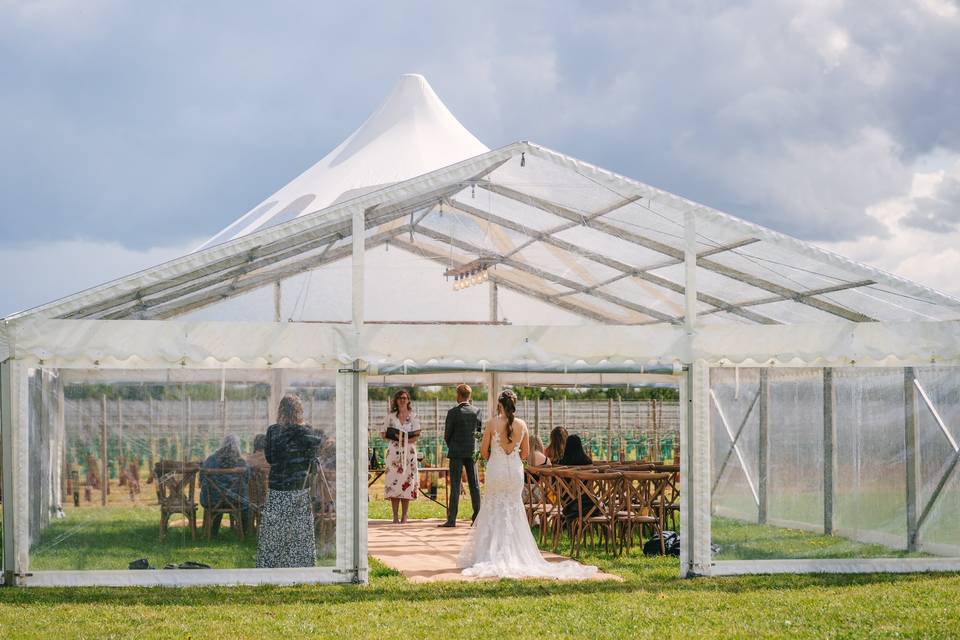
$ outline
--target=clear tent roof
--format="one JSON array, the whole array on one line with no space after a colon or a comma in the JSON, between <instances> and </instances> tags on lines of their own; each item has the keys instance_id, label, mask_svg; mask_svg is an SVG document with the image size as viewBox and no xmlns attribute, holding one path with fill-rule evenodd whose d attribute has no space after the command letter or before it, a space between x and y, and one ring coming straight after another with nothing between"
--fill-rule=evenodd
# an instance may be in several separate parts
<instances>
[{"instance_id":1,"label":"clear tent roof","mask_svg":"<svg viewBox=\"0 0 960 640\"><path fill-rule=\"evenodd\" d=\"M366 317L370 320L490 321L485 286L455 290L448 274L472 265L486 268L490 281L521 299L510 320L528 324L678 324L684 322L684 219L692 212L696 229L698 323L803 324L845 320L850 322L947 320L960 318L960 300L655 188L611 173L532 143L519 142L398 183L343 200L324 209L203 250L14 317L134 319L168 319L209 309L230 309L223 302L282 281L297 282L290 295L313 298L310 321L343 321L350 318L351 216L363 209L366 222ZM228 320L235 310L214 314Z\"/></svg>"}]
</instances>

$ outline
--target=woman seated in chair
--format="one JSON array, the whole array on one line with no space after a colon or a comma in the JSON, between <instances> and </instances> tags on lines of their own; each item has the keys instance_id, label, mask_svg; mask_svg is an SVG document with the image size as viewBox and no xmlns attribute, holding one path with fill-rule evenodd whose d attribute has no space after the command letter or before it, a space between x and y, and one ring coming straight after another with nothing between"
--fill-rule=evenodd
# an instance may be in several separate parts
<instances>
[{"instance_id":1,"label":"woman seated in chair","mask_svg":"<svg viewBox=\"0 0 960 640\"><path fill-rule=\"evenodd\" d=\"M213 509L228 502L239 503L242 507L242 525L244 532L249 532L250 514L248 492L250 469L248 464L241 454L239 439L232 433L223 438L221 446L201 464L201 477L205 478L201 483L200 504L206 509ZM216 513L212 515L210 532L213 538L218 535L223 513ZM225 469L242 469L243 473L227 474L203 474L203 470L222 470Z\"/></svg>"},{"instance_id":2,"label":"woman seated in chair","mask_svg":"<svg viewBox=\"0 0 960 640\"><path fill-rule=\"evenodd\" d=\"M532 436L530 439L530 454L528 460L528 466L550 466L551 462L545 453L543 444L538 436Z\"/></svg>"},{"instance_id":3,"label":"woman seated in chair","mask_svg":"<svg viewBox=\"0 0 960 640\"><path fill-rule=\"evenodd\" d=\"M585 451L580 437L576 435L571 435L566 441L563 455L560 459L557 464L565 466L583 466L592 465L593 461ZM565 522L569 522L576 519L579 513L578 506L576 501L570 501L563 505L563 514ZM581 509L586 510L589 508L589 499L585 496L581 496Z\"/></svg>"}]
</instances>

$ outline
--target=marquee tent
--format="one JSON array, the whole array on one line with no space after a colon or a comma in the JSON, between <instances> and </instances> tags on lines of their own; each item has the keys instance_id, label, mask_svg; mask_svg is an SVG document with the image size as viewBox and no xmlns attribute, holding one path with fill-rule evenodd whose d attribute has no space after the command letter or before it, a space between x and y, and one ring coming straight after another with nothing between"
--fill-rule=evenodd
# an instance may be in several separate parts
<instances>
[{"instance_id":1,"label":"marquee tent","mask_svg":"<svg viewBox=\"0 0 960 640\"><path fill-rule=\"evenodd\" d=\"M367 381L375 376L466 375L482 378L492 389L512 381L542 384L574 373L617 384L651 375L672 377L681 392L681 573L687 575L796 571L904 571L960 568L960 489L955 468L960 460L960 300L530 142L517 142L488 152L463 131L430 90L419 91L433 107L420 109L421 99L401 100L412 80L404 80L385 108L317 165L194 253L6 319L0 326L3 421L4 566L8 582L22 584L163 584L366 580ZM247 568L162 572L46 570L46 553L60 544L45 534L63 501L61 469L70 452L70 384L132 382L179 387L184 417L169 421L181 456L192 431L189 393L226 396L269 388L269 405L285 390L304 389L328 407L331 440L335 440L335 542L329 565L276 571ZM816 532L874 546L870 556L820 557L769 553L767 559L711 557L712 525L716 518ZM276 291L274 322L232 320L233 304L259 290ZM88 444L98 443L107 458L107 394L76 417ZM279 284L293 281L298 297L322 300L308 320L281 323ZM427 138L424 154L447 163L423 172L434 160L388 169L408 148L407 135ZM369 177L327 188L323 182L348 165L352 176L370 166ZM229 423L225 407L205 428L216 434ZM432 132L419 129L423 112L438 126ZM299 209L289 207L309 193L317 195Z\"/></svg>"}]
</instances>

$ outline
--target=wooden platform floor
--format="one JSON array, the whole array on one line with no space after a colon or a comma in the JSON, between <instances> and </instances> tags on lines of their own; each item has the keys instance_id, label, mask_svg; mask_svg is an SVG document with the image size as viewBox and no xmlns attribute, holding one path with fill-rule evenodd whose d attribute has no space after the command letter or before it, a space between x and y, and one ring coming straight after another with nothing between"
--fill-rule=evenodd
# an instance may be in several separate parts
<instances>
[{"instance_id":1,"label":"wooden platform floor","mask_svg":"<svg viewBox=\"0 0 960 640\"><path fill-rule=\"evenodd\" d=\"M395 525L385 520L370 520L368 524L368 549L370 554L389 567L400 572L411 582L456 581L471 581L479 578L463 576L456 564L457 555L469 536L470 526L468 521L461 521L456 528L439 528L440 519L412 520L403 525ZM591 579L598 580L623 580L618 576L599 572ZM569 559L544 551L544 559L553 562Z\"/></svg>"}]
</instances>

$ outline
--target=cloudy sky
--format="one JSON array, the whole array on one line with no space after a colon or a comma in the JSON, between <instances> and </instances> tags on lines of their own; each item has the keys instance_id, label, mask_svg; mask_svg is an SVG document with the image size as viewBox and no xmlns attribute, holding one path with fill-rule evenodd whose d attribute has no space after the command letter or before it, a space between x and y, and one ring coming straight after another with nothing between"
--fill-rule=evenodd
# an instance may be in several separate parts
<instances>
[{"instance_id":1,"label":"cloudy sky","mask_svg":"<svg viewBox=\"0 0 960 640\"><path fill-rule=\"evenodd\" d=\"M491 148L525 138L955 294L960 290L960 68L960 8L951 0L682 3L578 3L553 1L518 3L369 3L103 2L95 0L0 0L0 315L32 306L184 253L211 236L322 157L363 122L404 72L421 72L464 125Z\"/></svg>"}]
</instances>

